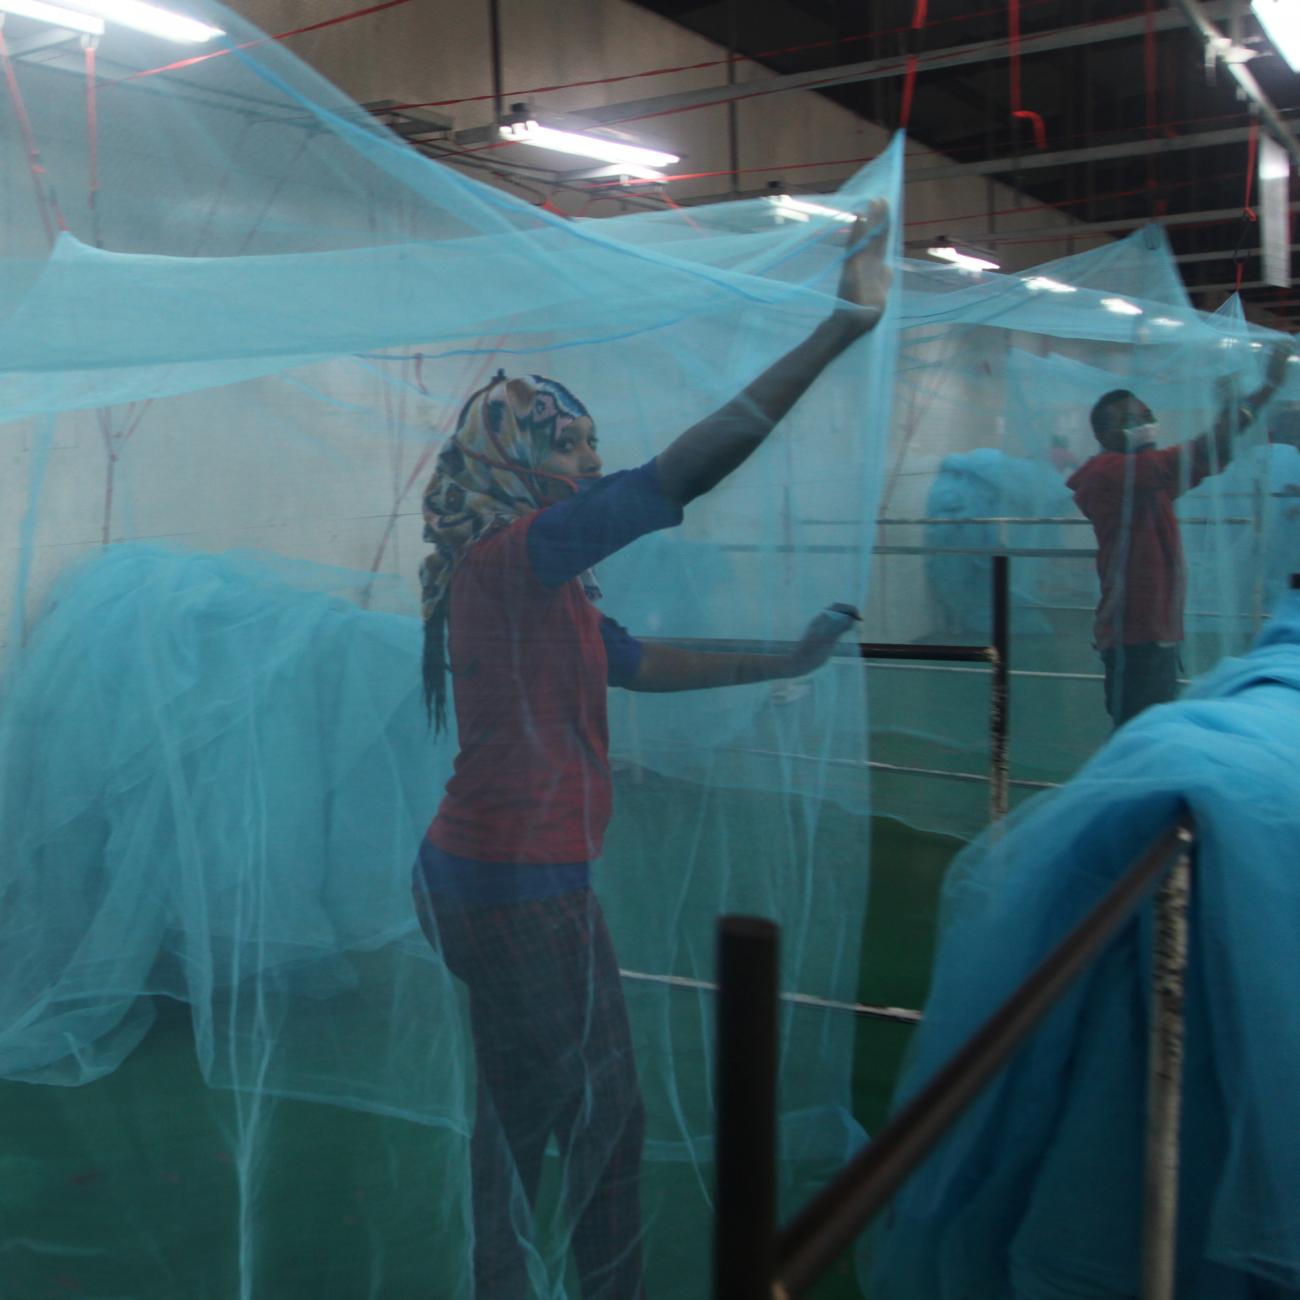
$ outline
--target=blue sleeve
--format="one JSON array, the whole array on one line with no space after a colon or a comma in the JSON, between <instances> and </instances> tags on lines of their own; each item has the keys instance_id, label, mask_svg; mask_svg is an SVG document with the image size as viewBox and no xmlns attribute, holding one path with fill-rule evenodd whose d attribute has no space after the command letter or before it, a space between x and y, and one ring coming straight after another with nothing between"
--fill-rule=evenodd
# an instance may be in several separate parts
<instances>
[{"instance_id":1,"label":"blue sleeve","mask_svg":"<svg viewBox=\"0 0 1300 1300\"><path fill-rule=\"evenodd\" d=\"M636 469L612 474L564 502L546 508L533 518L528 533L528 555L534 574L544 587L558 588L644 534L678 525L684 517L681 506L665 497L660 487L654 460Z\"/></svg>"},{"instance_id":2,"label":"blue sleeve","mask_svg":"<svg viewBox=\"0 0 1300 1300\"><path fill-rule=\"evenodd\" d=\"M643 652L642 643L628 633L626 629L609 617L602 617L600 630L607 657L607 684L612 687L627 687L635 677L640 665Z\"/></svg>"}]
</instances>

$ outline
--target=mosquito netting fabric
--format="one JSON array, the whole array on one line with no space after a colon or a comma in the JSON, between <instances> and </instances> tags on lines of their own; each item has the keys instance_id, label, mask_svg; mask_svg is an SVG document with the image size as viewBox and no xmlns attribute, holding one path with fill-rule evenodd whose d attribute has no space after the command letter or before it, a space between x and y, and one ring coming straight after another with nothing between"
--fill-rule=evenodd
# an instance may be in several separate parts
<instances>
[{"instance_id":1,"label":"mosquito netting fabric","mask_svg":"<svg viewBox=\"0 0 1300 1300\"><path fill-rule=\"evenodd\" d=\"M862 665L851 648L814 675L686 695L609 691L614 817L592 880L614 947L591 904L565 913L585 1000L550 1021L553 937L503 920L480 954L485 971L531 969L512 991L516 1040L561 1038L555 1078L521 1079L541 1115L520 1141L475 1148L475 1123L504 1100L481 1082L492 1054L435 920L427 940L411 898L412 869L452 768L456 736L429 728L421 693L421 492L466 402L497 373L554 377L595 417L608 470L637 467L807 338L835 307L847 223L827 214L796 220L765 200L570 222L424 159L230 11L206 2L189 8L224 31L221 56L145 77L166 56L150 39L111 32L97 52L92 113L79 50L24 54L22 21L9 19L9 109L0 119L0 339L6 664L0 711L0 1061L4 1098L4 1287L19 1296L471 1296L475 1242L499 1245L538 1295L631 1295L635 1245L653 1295L696 1295L706 1272L711 1170L713 922L724 910L766 913L783 926L783 1016L781 1197L787 1213L864 1139L849 1095L872 812L967 836L986 821L987 677L980 668ZM1140 386L1171 443L1210 425L1223 385L1256 386L1265 342L1236 317L1190 310L1165 247L1147 235L1022 276L976 278L899 261L901 142L823 202L846 214L888 201L896 288L880 327L833 362L750 462L687 512L683 526L645 536L599 565L600 609L647 642L787 644L830 602L859 604L868 640L985 642L987 554L1013 553L1013 776L1058 781L1108 730L1087 627L1097 585L1052 439L1089 456L1088 408L1105 389ZM1243 455L1180 502L1191 569L1189 669L1244 643L1283 572L1292 447L1263 445L1259 422ZM612 1055L581 1050L626 1001L630 1033ZM511 1088L531 1067L508 1053L494 1065ZM970 779L917 776L898 768L959 769ZM594 951L622 976L594 978Z\"/></svg>"},{"instance_id":2,"label":"mosquito netting fabric","mask_svg":"<svg viewBox=\"0 0 1300 1300\"><path fill-rule=\"evenodd\" d=\"M663 231L559 218L421 157L273 43L144 78L168 47L112 30L98 49L95 114L88 120L80 51L24 58L24 23L6 22L16 96L2 120L4 258L0 414L4 421L6 673L0 723L1 1046L6 1183L3 1290L29 1296L66 1286L99 1296L468 1296L475 1292L473 1245L517 1272L491 1284L515 1294L630 1295L638 1252L655 1294L694 1294L707 1263L710 1195L713 923L721 910L762 911L784 919L789 988L851 1003L867 879L864 788L828 803L823 757L866 761L864 682L850 659L809 679L686 695L611 693L616 817L592 879L617 946L623 992L598 913L582 891L518 912L481 945L482 979L514 971L515 989L476 987L479 1002L508 997L516 1059L472 1029L466 987L420 930L411 874L455 757L455 734L430 730L422 697L421 493L468 397L497 372L554 377L593 414L610 470L638 467L810 334L834 310L847 224L780 222L767 202L695 213ZM603 610L640 636L790 642L832 601L861 603L893 372L894 314L832 365L756 459L672 530L651 535L599 566ZM791 1006L784 1086L789 1207L862 1141L849 1098L852 1016ZM865 522L833 556L805 553L798 520L816 504ZM899 147L835 197L846 213L899 198ZM219 5L192 6L239 48L260 35ZM492 1109L509 1141L476 1146L470 1134ZM539 672L565 651L533 636L526 647Z\"/></svg>"},{"instance_id":3,"label":"mosquito netting fabric","mask_svg":"<svg viewBox=\"0 0 1300 1300\"><path fill-rule=\"evenodd\" d=\"M1163 233L1152 227L1116 243L1020 273L969 279L909 262L891 442L886 459L867 623L873 640L988 645L992 633L991 554L1010 557L1010 767L1012 804L1068 778L1112 729L1098 648L1098 537L1093 518L1081 509L1077 473L1103 450L1089 418L1096 402L1116 389L1132 392L1151 411L1153 444L1173 451L1175 533L1184 555L1183 627L1154 635L1120 629L1119 639L1177 641L1181 680L1248 646L1300 558L1300 515L1290 498L1300 491L1300 458L1292 425L1298 368L1249 416L1239 408L1260 393L1276 338L1245 323L1235 300L1209 316L1191 309ZM965 664L873 664L874 809L921 826L969 838L988 821L989 723L987 672ZM1127 497L1121 483L1111 511L1109 564L1147 563L1140 533L1145 505L1130 481ZM1194 438L1212 432L1223 410L1234 412L1232 429L1200 464ZM1136 569L1126 577L1135 589L1144 581Z\"/></svg>"}]
</instances>

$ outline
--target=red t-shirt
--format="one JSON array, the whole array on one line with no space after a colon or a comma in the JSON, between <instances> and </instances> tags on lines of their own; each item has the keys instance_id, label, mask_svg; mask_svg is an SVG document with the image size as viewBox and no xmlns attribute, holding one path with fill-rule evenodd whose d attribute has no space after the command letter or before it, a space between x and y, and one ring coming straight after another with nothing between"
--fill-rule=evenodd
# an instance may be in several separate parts
<instances>
[{"instance_id":1,"label":"red t-shirt","mask_svg":"<svg viewBox=\"0 0 1300 1300\"><path fill-rule=\"evenodd\" d=\"M449 653L459 744L453 775L427 839L446 854L483 864L587 864L599 856L611 811L612 785L608 762L607 685L625 684L635 670L635 643L592 605L579 574L642 535L681 523L682 508L662 495L654 460L638 469L616 473L569 500L520 519L471 546L452 578L448 616Z\"/></svg>"},{"instance_id":2,"label":"red t-shirt","mask_svg":"<svg viewBox=\"0 0 1300 1300\"><path fill-rule=\"evenodd\" d=\"M1096 566L1101 585L1101 597L1094 624L1094 641L1101 651L1121 645L1182 642L1186 573L1180 533L1173 507L1174 498L1199 483L1209 472L1208 446L1202 438L1186 444L1131 453L1103 452L1082 465L1067 482L1082 513L1092 522L1098 543Z\"/></svg>"},{"instance_id":3,"label":"red t-shirt","mask_svg":"<svg viewBox=\"0 0 1300 1300\"><path fill-rule=\"evenodd\" d=\"M452 581L448 619L450 664L460 748L444 799L428 837L449 854L488 862L549 863L587 862L599 856L611 809L611 778L608 764L607 665L598 612L577 579L549 589L535 576L527 548L530 515L472 546Z\"/></svg>"}]
</instances>

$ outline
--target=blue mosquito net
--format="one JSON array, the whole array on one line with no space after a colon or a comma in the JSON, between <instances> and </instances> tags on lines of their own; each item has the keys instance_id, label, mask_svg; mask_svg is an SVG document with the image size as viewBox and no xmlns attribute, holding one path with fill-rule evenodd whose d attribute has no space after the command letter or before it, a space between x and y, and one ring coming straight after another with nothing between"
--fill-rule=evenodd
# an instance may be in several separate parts
<instances>
[{"instance_id":1,"label":"blue mosquito net","mask_svg":"<svg viewBox=\"0 0 1300 1300\"><path fill-rule=\"evenodd\" d=\"M5 668L0 703L0 1157L16 1175L1 1192L5 1293L149 1297L485 1295L494 1259L531 1295L587 1295L695 1296L706 1273L712 1174L713 925L723 911L771 915L783 926L782 1209L787 1213L865 1140L850 1094L872 816L969 838L988 821L988 672L977 664L861 661L851 644L817 672L717 691L608 691L612 817L600 860L543 859L550 896L414 897L459 736L429 726L422 692L425 489L473 394L490 432L494 376L544 376L566 413L589 412L607 470L635 470L810 336L835 308L849 215L885 200L895 287L879 327L830 364L754 457L669 528L648 532L597 565L601 613L624 628L597 658L665 646L751 653L790 642L831 602L859 605L868 642L987 644L989 555L1012 555L1012 782L1017 800L1069 776L1109 732L1091 627L1098 594L1093 535L1064 480L1096 451L1087 412L1105 390L1139 389L1172 448L1261 382L1270 340L1238 314L1192 311L1166 245L1149 233L1024 274L976 276L900 258L902 140L800 219L765 199L568 221L421 156L227 8L201 0L188 8L223 31L212 57L154 75L167 47L111 28L88 63L75 45L32 51L24 19L5 21L8 101L0 115L0 400ZM1290 565L1298 455L1263 414L1238 438L1232 463L1177 499L1189 572L1185 672L1248 644ZM565 645L511 614L510 632L482 644L505 684L477 704L541 735L548 719L520 715L511 684L528 677L542 702L579 688L545 673ZM584 790L509 788L494 813L542 834L551 805L586 807ZM443 842L432 874L493 865L531 891L530 864ZM453 692L477 689L452 640ZM493 522L467 553L508 544Z\"/></svg>"},{"instance_id":2,"label":"blue mosquito net","mask_svg":"<svg viewBox=\"0 0 1300 1300\"><path fill-rule=\"evenodd\" d=\"M112 28L97 50L92 119L80 49L25 59L21 19L5 23L18 99L1 116L0 414L7 457L4 564L6 665L0 721L0 1072L4 1079L3 1160L26 1173L3 1194L5 1292L35 1296L64 1286L103 1296L489 1295L497 1262L533 1294L629 1294L638 1255L655 1294L692 1294L706 1265L711 1195L713 926L722 910L761 911L785 922L786 1042L783 1087L788 1209L863 1141L849 1099L854 1017L831 1006L855 1001L866 883L866 684L850 653L812 677L687 694L609 693L615 816L587 891L461 908L444 899L422 933L412 874L456 757L457 731L430 728L422 695L422 494L464 406L497 372L550 377L594 418L608 470L633 470L731 397L829 317L846 249L843 220L785 221L766 200L658 220L566 221L419 156L279 47L219 6L196 4L228 53L155 76L167 47ZM600 609L641 641L793 642L827 604L862 601L890 402L897 311L833 364L753 460L685 516L599 564ZM830 200L846 214L899 198L901 141ZM827 511L861 521L826 554L806 550L802 519ZM566 649L527 627L517 647L542 674ZM522 822L541 837L552 791L539 790Z\"/></svg>"}]
</instances>

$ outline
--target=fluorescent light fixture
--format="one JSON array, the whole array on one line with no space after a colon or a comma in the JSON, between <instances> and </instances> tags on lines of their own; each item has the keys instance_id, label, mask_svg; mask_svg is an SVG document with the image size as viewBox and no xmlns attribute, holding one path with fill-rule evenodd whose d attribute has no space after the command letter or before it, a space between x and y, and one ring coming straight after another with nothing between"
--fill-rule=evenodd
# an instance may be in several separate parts
<instances>
[{"instance_id":1,"label":"fluorescent light fixture","mask_svg":"<svg viewBox=\"0 0 1300 1300\"><path fill-rule=\"evenodd\" d=\"M585 133L545 127L532 118L501 124L499 130L501 140L522 144L624 166L657 169L680 162L680 156Z\"/></svg>"},{"instance_id":2,"label":"fluorescent light fixture","mask_svg":"<svg viewBox=\"0 0 1300 1300\"><path fill-rule=\"evenodd\" d=\"M651 168L629 163L620 163L607 166L585 174L581 177L586 180L605 179L618 179L629 178L652 182L665 182L668 178L665 173Z\"/></svg>"},{"instance_id":3,"label":"fluorescent light fixture","mask_svg":"<svg viewBox=\"0 0 1300 1300\"><path fill-rule=\"evenodd\" d=\"M1068 285L1044 276L1032 276L1024 279L1026 286L1032 290L1063 294L1069 294L1077 292L1077 287Z\"/></svg>"},{"instance_id":4,"label":"fluorescent light fixture","mask_svg":"<svg viewBox=\"0 0 1300 1300\"><path fill-rule=\"evenodd\" d=\"M1300 72L1300 12L1294 0L1252 0L1252 10L1271 42L1293 71Z\"/></svg>"},{"instance_id":5,"label":"fluorescent light fixture","mask_svg":"<svg viewBox=\"0 0 1300 1300\"><path fill-rule=\"evenodd\" d=\"M999 265L995 261L963 252L950 244L941 244L931 247L927 251L930 256L949 262L961 269L974 272L999 270Z\"/></svg>"},{"instance_id":6,"label":"fluorescent light fixture","mask_svg":"<svg viewBox=\"0 0 1300 1300\"><path fill-rule=\"evenodd\" d=\"M1153 319L1152 323L1156 325L1168 328L1179 328L1183 326L1184 322L1176 319L1164 316L1158 316Z\"/></svg>"},{"instance_id":7,"label":"fluorescent light fixture","mask_svg":"<svg viewBox=\"0 0 1300 1300\"><path fill-rule=\"evenodd\" d=\"M222 30L183 14L138 0L71 0L76 8L116 24L128 27L179 43L202 43L224 34Z\"/></svg>"},{"instance_id":8,"label":"fluorescent light fixture","mask_svg":"<svg viewBox=\"0 0 1300 1300\"><path fill-rule=\"evenodd\" d=\"M778 210L782 216L798 221L808 221L813 217L825 217L850 224L857 219L855 214L785 194L768 195L769 200Z\"/></svg>"},{"instance_id":9,"label":"fluorescent light fixture","mask_svg":"<svg viewBox=\"0 0 1300 1300\"><path fill-rule=\"evenodd\" d=\"M1142 308L1124 298L1116 297L1108 297L1100 300L1100 305L1106 309L1117 314L1132 316L1139 316L1144 314Z\"/></svg>"},{"instance_id":10,"label":"fluorescent light fixture","mask_svg":"<svg viewBox=\"0 0 1300 1300\"><path fill-rule=\"evenodd\" d=\"M102 19L85 13L81 13L39 0L0 0L0 15L9 14L30 18L57 26L97 36L103 34L105 26Z\"/></svg>"}]
</instances>

